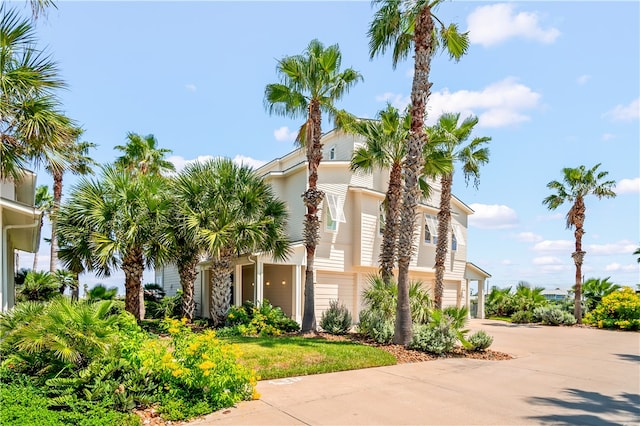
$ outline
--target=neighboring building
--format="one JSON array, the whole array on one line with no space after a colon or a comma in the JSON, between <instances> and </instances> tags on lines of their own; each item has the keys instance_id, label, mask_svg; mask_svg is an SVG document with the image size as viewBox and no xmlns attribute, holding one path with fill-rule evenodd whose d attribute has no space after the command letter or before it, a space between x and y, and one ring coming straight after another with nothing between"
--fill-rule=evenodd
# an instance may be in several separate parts
<instances>
[{"instance_id":1,"label":"neighboring building","mask_svg":"<svg viewBox=\"0 0 640 426\"><path fill-rule=\"evenodd\" d=\"M23 178L18 183L10 179L0 181L0 221L2 232L0 247L0 277L1 281L0 292L0 311L6 311L15 305L15 249L30 252L36 252L39 246L41 217L42 213L34 207L36 176L33 172L25 171Z\"/></svg>"},{"instance_id":2,"label":"neighboring building","mask_svg":"<svg viewBox=\"0 0 640 426\"><path fill-rule=\"evenodd\" d=\"M552 301L561 301L569 299L569 294L567 290L563 290L559 288L555 288L557 289L546 289L541 292L541 293L547 300Z\"/></svg>"},{"instance_id":3,"label":"neighboring building","mask_svg":"<svg viewBox=\"0 0 640 426\"><path fill-rule=\"evenodd\" d=\"M323 135L323 159L320 165L318 187L325 192L325 198L320 207L320 242L316 250L315 267L315 307L317 320L335 298L346 305L356 321L362 306L361 291L366 288L368 277L378 272L378 260L382 236L380 226L384 224L382 205L388 181L388 170L376 170L372 173L352 172L349 167L353 150L362 144L362 139L336 131ZM275 159L256 170L273 188L276 195L286 203L289 213L288 235L293 242L292 254L288 260L279 262L258 252L237 258L232 283L233 303L239 306L244 300L259 301L266 299L297 321L301 322L303 309L304 273L306 257L303 241L304 218L305 210L301 198L307 187L307 164L304 150L296 150L281 158ZM467 219L474 211L454 196L452 200L452 228L446 237L449 241L449 253L447 254L443 306L469 306L469 287L471 281L477 281L482 306L484 280L491 276L478 267L467 262ZM432 288L435 278L435 252L437 237L437 219L440 191L439 183L432 182L432 197L419 204L415 249L410 268L410 279L422 281L425 287ZM197 315L208 316L209 266L205 260L200 265L195 291ZM156 282L164 287L168 295L174 294L180 285L176 267L156 268Z\"/></svg>"}]
</instances>

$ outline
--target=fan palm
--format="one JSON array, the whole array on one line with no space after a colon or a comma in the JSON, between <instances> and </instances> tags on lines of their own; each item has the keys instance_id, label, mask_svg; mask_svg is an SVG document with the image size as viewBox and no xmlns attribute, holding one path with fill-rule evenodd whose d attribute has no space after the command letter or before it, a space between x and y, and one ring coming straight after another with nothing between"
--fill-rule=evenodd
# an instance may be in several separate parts
<instances>
[{"instance_id":1,"label":"fan palm","mask_svg":"<svg viewBox=\"0 0 640 426\"><path fill-rule=\"evenodd\" d=\"M461 163L466 182L472 177L474 180L474 186L479 186L480 166L486 164L489 159L489 149L483 146L492 139L488 137L476 137L469 143L465 145L478 121L477 117L469 116L459 125L460 113L445 113L439 119L436 125L428 129L430 144L435 145L450 157L452 161ZM454 171L452 166L451 171L440 175L441 191L438 218L438 238L436 247L434 303L435 309L442 309L442 300L444 285L445 262L448 249L451 220L451 204L452 188Z\"/></svg>"},{"instance_id":2,"label":"fan palm","mask_svg":"<svg viewBox=\"0 0 640 426\"><path fill-rule=\"evenodd\" d=\"M317 188L318 168L322 159L321 128L322 112L327 113L331 119L337 112L334 105L352 86L362 79L361 74L350 68L340 71L342 57L338 44L325 47L319 40L311 40L304 54L285 57L278 61L277 72L281 82L267 85L265 91L265 106L270 113L293 118L305 118L298 134L297 141L305 149L308 165L308 183L303 199L306 209L304 228L304 243L306 251L306 262L303 319L301 331L306 332L316 329L314 286L314 265L315 251L320 237L319 232L318 207L324 196L323 192Z\"/></svg>"},{"instance_id":3,"label":"fan palm","mask_svg":"<svg viewBox=\"0 0 640 426\"><path fill-rule=\"evenodd\" d=\"M164 158L166 154L172 153L172 150L164 148L158 148L158 143L156 138L152 135L143 136L133 133L128 133L127 138L127 143L124 145L118 145L114 148L125 153L116 159L115 166L134 174L161 174L162 172L175 171L175 166L169 161Z\"/></svg>"},{"instance_id":4,"label":"fan palm","mask_svg":"<svg viewBox=\"0 0 640 426\"><path fill-rule=\"evenodd\" d=\"M609 281L610 276L603 279L597 278L591 278L585 281L583 285L583 295L587 309L591 311L595 309L597 305L601 302L602 298L621 288L620 286Z\"/></svg>"},{"instance_id":5,"label":"fan palm","mask_svg":"<svg viewBox=\"0 0 640 426\"><path fill-rule=\"evenodd\" d=\"M637 248L634 252L633 254L637 256L638 256L637 261L639 264L640 262L640 248Z\"/></svg>"},{"instance_id":6,"label":"fan palm","mask_svg":"<svg viewBox=\"0 0 640 426\"><path fill-rule=\"evenodd\" d=\"M444 25L433 13L443 0L374 0L373 4L381 6L376 12L368 30L370 53L372 58L378 54L384 54L387 49L392 49L392 61L394 69L398 62L407 58L412 50L414 58L414 74L411 95L411 124L404 164L404 186L399 229L398 252L398 298L397 317L394 338L395 343L406 345L410 343L412 331L411 316L408 296L409 274L409 264L412 255L417 206L420 195L419 186L419 178L423 168L423 150L429 139L423 130L427 103L430 93L429 75L432 55L442 44L452 59L459 60L468 48L468 37L466 33L460 33L456 24ZM439 24L439 32L434 21Z\"/></svg>"},{"instance_id":7,"label":"fan palm","mask_svg":"<svg viewBox=\"0 0 640 426\"><path fill-rule=\"evenodd\" d=\"M22 285L17 286L16 293L17 299L20 301L47 301L59 294L59 285L53 274L45 271L29 271L26 276Z\"/></svg>"},{"instance_id":8,"label":"fan palm","mask_svg":"<svg viewBox=\"0 0 640 426\"><path fill-rule=\"evenodd\" d=\"M77 244L81 246L65 250L64 259L75 258L76 263L95 271L100 275L107 275L115 268L121 268L125 274L125 308L138 320L144 319L144 311L142 277L145 267L151 268L156 263L161 263L168 257L168 243L166 235L162 231L170 205L166 192L166 181L158 175L151 174L135 176L111 166L105 166L99 180L91 180L84 178L74 187L64 210L65 223L60 229L70 227L74 232L64 244ZM75 212L74 218L69 217L71 212ZM78 270L72 266L71 271ZM89 240L84 242L82 237Z\"/></svg>"},{"instance_id":9,"label":"fan palm","mask_svg":"<svg viewBox=\"0 0 640 426\"><path fill-rule=\"evenodd\" d=\"M70 130L70 120L59 111L59 103L53 95L54 90L63 87L64 83L58 76L58 67L46 53L34 47L36 41L34 28L29 20L20 16L16 11L9 9L4 2L0 7L0 109L0 178L10 177L18 180L22 174L21 170L34 152L38 152L46 148L54 149L68 139Z\"/></svg>"},{"instance_id":10,"label":"fan palm","mask_svg":"<svg viewBox=\"0 0 640 426\"><path fill-rule=\"evenodd\" d=\"M586 213L585 196L594 195L599 199L616 197L616 193L612 189L616 181L604 181L609 172L597 170L602 164L598 163L589 170L583 164L577 168L566 168L562 169L563 177L563 182L553 180L547 184L547 188L555 191L555 193L545 198L543 202L550 210L554 210L565 203L572 203L566 217L566 228L571 229L575 228L574 234L575 238L575 251L571 254L576 267L575 284L574 315L578 323L582 324L582 309L581 305L582 291L582 266L584 257L586 253L582 248L582 237L585 233L584 229L585 211Z\"/></svg>"},{"instance_id":11,"label":"fan palm","mask_svg":"<svg viewBox=\"0 0 640 426\"><path fill-rule=\"evenodd\" d=\"M276 259L284 260L288 255L290 243L286 235L287 212L284 203L276 199L270 186L254 173L250 167L237 165L228 159L218 159L188 165L177 178L177 188L179 233L187 243L187 251L191 257L181 254L178 260L183 290L190 294L183 306L193 299L193 282L199 253L202 249L211 256L211 289L210 316L216 326L223 323L230 305L230 277L233 270L233 257L257 251L272 255Z\"/></svg>"}]
</instances>

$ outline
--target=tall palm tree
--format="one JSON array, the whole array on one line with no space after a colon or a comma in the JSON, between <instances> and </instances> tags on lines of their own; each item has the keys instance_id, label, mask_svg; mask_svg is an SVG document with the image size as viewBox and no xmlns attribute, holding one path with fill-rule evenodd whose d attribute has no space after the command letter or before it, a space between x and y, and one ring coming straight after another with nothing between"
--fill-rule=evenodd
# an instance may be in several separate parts
<instances>
[{"instance_id":1,"label":"tall palm tree","mask_svg":"<svg viewBox=\"0 0 640 426\"><path fill-rule=\"evenodd\" d=\"M41 185L36 188L35 198L35 202L34 204L37 209L43 212L40 221L40 227L42 227L44 218L45 216L50 217L53 209L54 203L53 197L47 185ZM33 265L32 270L35 271L37 270L38 255L37 250L34 254Z\"/></svg>"},{"instance_id":2,"label":"tall palm tree","mask_svg":"<svg viewBox=\"0 0 640 426\"><path fill-rule=\"evenodd\" d=\"M639 264L640 262L640 247L636 249L633 254L637 256L638 256L637 261Z\"/></svg>"},{"instance_id":3,"label":"tall palm tree","mask_svg":"<svg viewBox=\"0 0 640 426\"><path fill-rule=\"evenodd\" d=\"M78 234L88 238L88 243L72 239L68 242L81 244L80 248L72 251L84 265L88 265L101 275L106 275L116 268L122 269L125 274L125 309L139 320L144 319L144 311L142 278L145 267L151 268L157 263L162 263L168 256L168 241L162 230L171 203L166 195L166 181L159 176L152 174L133 176L125 170L118 169L113 166L105 166L99 180L90 180L83 178L73 189L65 208L76 213L74 225L77 229ZM68 218L70 214L61 212L61 216Z\"/></svg>"},{"instance_id":4,"label":"tall palm tree","mask_svg":"<svg viewBox=\"0 0 640 426\"><path fill-rule=\"evenodd\" d=\"M443 0L374 0L373 4L381 6L376 12L368 30L370 53L371 58L391 48L394 69L398 62L408 57L413 47L414 65L414 74L411 95L411 124L404 163L404 185L399 229L398 252L398 294L397 317L394 338L394 343L406 345L410 343L412 331L411 317L408 292L409 288L409 264L412 256L417 204L420 196L419 179L423 166L423 148L429 142L424 130L424 119L431 86L429 75L432 56L439 46L443 45L451 58L458 60L468 49L468 37L466 33L460 33L456 24L444 25L433 13ZM439 26L436 31L436 20Z\"/></svg>"},{"instance_id":5,"label":"tall palm tree","mask_svg":"<svg viewBox=\"0 0 640 426\"><path fill-rule=\"evenodd\" d=\"M389 180L384 202L384 217L383 240L379 257L381 279L388 284L393 280L393 269L395 265L398 220L401 196L402 178L402 163L405 153L405 141L409 134L410 118L408 114L401 115L397 109L388 103L386 109L379 111L377 115L377 120L359 120L348 117L342 124L342 129L349 133L357 134L365 138L365 144L354 151L351 160L351 170L355 171L360 170L370 173L374 168L389 169Z\"/></svg>"},{"instance_id":6,"label":"tall palm tree","mask_svg":"<svg viewBox=\"0 0 640 426\"><path fill-rule=\"evenodd\" d=\"M270 186L266 183L247 166L240 166L227 159L217 159L202 163L195 163L187 166L177 179L177 194L182 234L188 236L188 248L192 254L191 258L178 258L182 286L192 295L192 290L198 251L192 248L202 249L212 258L210 316L216 326L223 323L230 305L231 288L230 277L233 270L233 258L238 255L247 254L257 251L270 254L276 259L284 260L289 254L290 243L286 235L287 211L284 203L276 198Z\"/></svg>"},{"instance_id":7,"label":"tall palm tree","mask_svg":"<svg viewBox=\"0 0 640 426\"><path fill-rule=\"evenodd\" d=\"M21 179L22 169L32 153L47 148L54 149L69 138L70 120L59 111L59 102L54 96L54 91L64 86L63 81L59 78L57 65L45 52L35 47L35 32L30 19L22 18L15 10L9 9L4 2L0 7L0 99L0 178L10 177L14 179Z\"/></svg>"},{"instance_id":8,"label":"tall palm tree","mask_svg":"<svg viewBox=\"0 0 640 426\"><path fill-rule=\"evenodd\" d=\"M166 172L175 171L175 166L169 161L165 159L165 155L170 154L172 150L164 148L158 148L158 140L152 135L142 136L130 132L127 136L127 143L124 145L118 145L114 148L125 153L116 159L115 163L116 167L126 170L134 174L159 174Z\"/></svg>"},{"instance_id":9,"label":"tall palm tree","mask_svg":"<svg viewBox=\"0 0 640 426\"><path fill-rule=\"evenodd\" d=\"M598 199L615 197L616 195L612 188L615 184L613 180L603 181L609 172L603 171L597 171L601 164L600 162L588 170L583 164L577 168L566 168L562 169L563 177L563 183L555 180L548 183L546 187L556 192L543 200L543 204L551 210L555 210L564 203L572 203L566 217L566 228L571 229L575 228L574 234L575 238L575 251L571 254L576 267L575 280L575 290L574 315L578 323L582 324L582 309L581 304L582 294L582 266L584 257L586 253L582 248L582 237L585 232L583 227L586 213L585 197L589 195L595 195Z\"/></svg>"},{"instance_id":10,"label":"tall palm tree","mask_svg":"<svg viewBox=\"0 0 640 426\"><path fill-rule=\"evenodd\" d=\"M477 117L469 116L459 125L460 113L445 113L439 119L436 125L428 130L430 143L437 146L449 156L453 162L460 163L467 183L473 177L475 187L479 185L480 167L489 161L489 149L484 145L490 141L491 137L477 137L465 145L478 121ZM444 286L445 261L449 245L449 237L451 226L451 200L454 171L452 167L450 172L442 174L440 178L441 188L440 203L438 215L438 238L436 247L435 272L434 307L442 310L442 301Z\"/></svg>"},{"instance_id":11,"label":"tall palm tree","mask_svg":"<svg viewBox=\"0 0 640 426\"><path fill-rule=\"evenodd\" d=\"M317 188L318 168L322 159L321 128L322 112L328 114L330 118L335 117L336 111L334 104L354 85L363 78L359 73L351 68L340 71L342 57L338 44L325 47L319 40L312 40L303 54L285 57L278 61L277 70L280 79L280 83L266 85L264 101L269 113L294 118L305 118L298 134L297 141L305 149L308 165L308 186L302 198L306 208L304 227L304 243L306 251L306 259L304 309L302 325L303 333L316 329L314 286L314 265L315 251L320 237L319 232L318 207L325 194Z\"/></svg>"}]
</instances>

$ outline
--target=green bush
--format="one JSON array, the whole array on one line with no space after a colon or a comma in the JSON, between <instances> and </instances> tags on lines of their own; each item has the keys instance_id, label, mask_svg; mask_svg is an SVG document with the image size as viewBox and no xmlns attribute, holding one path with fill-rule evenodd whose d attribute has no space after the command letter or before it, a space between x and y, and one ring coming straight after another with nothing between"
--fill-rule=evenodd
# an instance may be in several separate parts
<instances>
[{"instance_id":1,"label":"green bush","mask_svg":"<svg viewBox=\"0 0 640 426\"><path fill-rule=\"evenodd\" d=\"M258 307L253 302L247 301L240 307L232 306L227 314L226 321L226 325L235 329L235 332L225 332L229 335L256 336L274 336L299 331L300 325L294 320L285 315L281 308L272 306L266 298Z\"/></svg>"},{"instance_id":2,"label":"green bush","mask_svg":"<svg viewBox=\"0 0 640 426\"><path fill-rule=\"evenodd\" d=\"M521 311L516 311L511 317L512 322L514 323L518 323L522 324L526 323L530 323L534 321L534 317L532 312L520 310Z\"/></svg>"},{"instance_id":3,"label":"green bush","mask_svg":"<svg viewBox=\"0 0 640 426\"><path fill-rule=\"evenodd\" d=\"M636 330L640 329L640 294L638 294L630 287L624 287L621 290L612 292L608 295L603 297L601 303L592 311L585 316L584 322L601 328L618 328L624 330Z\"/></svg>"},{"instance_id":4,"label":"green bush","mask_svg":"<svg viewBox=\"0 0 640 426\"><path fill-rule=\"evenodd\" d=\"M395 319L393 318L389 319L382 311L370 309L363 309L360 313L359 318L358 331L362 334L372 339L378 343L386 344L391 342L393 340L395 324Z\"/></svg>"},{"instance_id":5,"label":"green bush","mask_svg":"<svg viewBox=\"0 0 640 426\"><path fill-rule=\"evenodd\" d=\"M493 337L491 336L483 330L479 330L469 336L468 340L469 344L469 349L477 351L483 351L490 347L493 342Z\"/></svg>"},{"instance_id":6,"label":"green bush","mask_svg":"<svg viewBox=\"0 0 640 426\"><path fill-rule=\"evenodd\" d=\"M342 304L339 304L337 300L331 300L329 309L323 312L320 321L320 325L323 330L329 333L338 335L347 333L351 327L352 321L352 317L347 307Z\"/></svg>"},{"instance_id":7,"label":"green bush","mask_svg":"<svg viewBox=\"0 0 640 426\"><path fill-rule=\"evenodd\" d=\"M439 355L450 352L453 350L458 339L455 330L450 326L443 324L437 325L429 324L415 326L412 340L409 346L410 348Z\"/></svg>"},{"instance_id":8,"label":"green bush","mask_svg":"<svg viewBox=\"0 0 640 426\"><path fill-rule=\"evenodd\" d=\"M564 311L560 308L556 306L546 306L542 307L534 308L533 320L548 325L572 325L576 323L576 319L571 313Z\"/></svg>"}]
</instances>

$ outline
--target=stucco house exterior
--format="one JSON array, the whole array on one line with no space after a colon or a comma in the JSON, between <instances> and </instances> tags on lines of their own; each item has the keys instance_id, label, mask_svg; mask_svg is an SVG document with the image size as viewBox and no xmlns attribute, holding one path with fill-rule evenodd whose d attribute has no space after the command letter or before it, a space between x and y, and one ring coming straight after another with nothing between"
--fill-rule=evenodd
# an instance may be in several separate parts
<instances>
[{"instance_id":1,"label":"stucco house exterior","mask_svg":"<svg viewBox=\"0 0 640 426\"><path fill-rule=\"evenodd\" d=\"M376 273L382 236L380 227L384 222L382 206L388 181L388 170L376 170L371 173L352 172L349 167L353 150L363 143L362 138L337 131L331 131L323 136L323 159L320 165L318 187L325 192L325 198L320 207L321 239L316 251L315 266L315 307L317 320L335 298L347 307L356 321L362 306L361 292L366 288L369 276ZM303 223L305 210L301 197L307 186L307 165L304 151L298 149L259 168L255 172L272 185L276 195L287 204L290 216L288 234L293 243L291 255L287 261L279 262L264 254L254 253L237 258L231 284L234 304L238 305L247 300L255 301L268 300L298 322L302 319L303 308L304 274L306 258L303 242ZM469 288L472 282L477 282L482 307L484 282L490 275L467 261L467 219L474 211L454 196L452 200L452 227L448 236L450 250L447 256L443 305L469 306ZM419 207L418 228L414 240L415 250L410 269L410 279L422 281L425 287L432 288L435 278L435 252L437 237L437 219L440 191L439 185L433 181L431 197L422 201ZM207 317L209 309L209 265L205 259L200 265L195 287L196 315ZM155 269L155 281L163 286L168 295L174 294L180 287L177 270L173 265Z\"/></svg>"},{"instance_id":2,"label":"stucco house exterior","mask_svg":"<svg viewBox=\"0 0 640 426\"><path fill-rule=\"evenodd\" d=\"M24 171L23 177L19 182L11 179L0 180L0 221L2 232L0 246L0 277L1 281L0 290L0 311L6 311L15 305L15 249L30 252L37 252L39 244L41 225L41 212L34 207L35 198L36 175L29 171Z\"/></svg>"}]
</instances>

